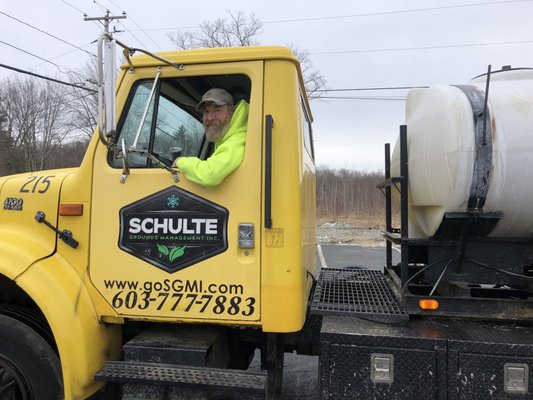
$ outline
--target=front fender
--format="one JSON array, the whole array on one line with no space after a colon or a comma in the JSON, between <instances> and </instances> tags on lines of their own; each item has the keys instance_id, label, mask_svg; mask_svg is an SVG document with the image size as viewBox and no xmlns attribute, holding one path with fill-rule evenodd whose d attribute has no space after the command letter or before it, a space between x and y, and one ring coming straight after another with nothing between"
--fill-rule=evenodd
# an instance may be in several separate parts
<instances>
[{"instance_id":1,"label":"front fender","mask_svg":"<svg viewBox=\"0 0 533 400\"><path fill-rule=\"evenodd\" d=\"M28 236L26 232L16 231L12 231L0 228L0 273L13 280L22 273L36 260L51 253L54 248L49 243L55 244L55 238L53 233L47 238L41 235Z\"/></svg>"},{"instance_id":2,"label":"front fender","mask_svg":"<svg viewBox=\"0 0 533 400\"><path fill-rule=\"evenodd\" d=\"M17 278L16 282L33 300L42 311L51 328L58 349L61 362L65 391L65 399L84 399L100 388L101 384L94 381L94 374L103 367L106 361L110 359L118 359L121 354L121 326L100 324L84 280L90 285L87 273L81 278L67 261L60 255L56 253L51 257L38 261Z\"/></svg>"},{"instance_id":3,"label":"front fender","mask_svg":"<svg viewBox=\"0 0 533 400\"><path fill-rule=\"evenodd\" d=\"M48 223L57 226L59 193L64 178L73 172L72 168L67 170L55 170L15 175L2 180L0 196L0 202L3 206L0 210L0 266L6 276L13 279L20 274L37 260L49 256L55 251L57 236L55 232L44 224L36 221L35 216L38 211L45 212Z\"/></svg>"}]
</instances>

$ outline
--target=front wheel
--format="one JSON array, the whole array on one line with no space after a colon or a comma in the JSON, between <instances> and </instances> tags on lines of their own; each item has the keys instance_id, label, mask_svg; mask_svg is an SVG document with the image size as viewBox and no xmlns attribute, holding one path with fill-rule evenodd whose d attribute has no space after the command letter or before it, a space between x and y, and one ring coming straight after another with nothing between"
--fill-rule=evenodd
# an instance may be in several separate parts
<instances>
[{"instance_id":1,"label":"front wheel","mask_svg":"<svg viewBox=\"0 0 533 400\"><path fill-rule=\"evenodd\" d=\"M20 321L4 315L0 315L0 400L53 400L63 398L62 377L59 359L50 346L43 338L32 329Z\"/></svg>"}]
</instances>

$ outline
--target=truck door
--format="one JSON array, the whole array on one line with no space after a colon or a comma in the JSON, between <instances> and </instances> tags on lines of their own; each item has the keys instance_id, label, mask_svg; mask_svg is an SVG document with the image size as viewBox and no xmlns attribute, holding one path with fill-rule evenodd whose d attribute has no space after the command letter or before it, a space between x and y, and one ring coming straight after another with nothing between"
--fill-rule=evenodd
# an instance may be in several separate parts
<instances>
[{"instance_id":1,"label":"truck door","mask_svg":"<svg viewBox=\"0 0 533 400\"><path fill-rule=\"evenodd\" d=\"M115 154L100 143L94 161L90 262L90 279L109 304L121 316L130 318L168 320L220 320L251 325L260 321L260 247L259 240L261 205L261 165L263 61L190 65L182 68L162 67L160 77L154 80L159 67L144 67L124 76L118 93L117 106L120 115L115 142L137 150L128 154L129 173L122 184L123 166ZM181 174L177 184L171 174L143 154L148 151L169 165L177 155L207 157L210 150L204 138L201 113L195 108L203 93L213 87L224 88L233 95L235 101L244 100L250 104L245 155L242 165L215 188L207 188L189 181ZM247 245L239 247L239 228L244 239Z\"/></svg>"}]
</instances>

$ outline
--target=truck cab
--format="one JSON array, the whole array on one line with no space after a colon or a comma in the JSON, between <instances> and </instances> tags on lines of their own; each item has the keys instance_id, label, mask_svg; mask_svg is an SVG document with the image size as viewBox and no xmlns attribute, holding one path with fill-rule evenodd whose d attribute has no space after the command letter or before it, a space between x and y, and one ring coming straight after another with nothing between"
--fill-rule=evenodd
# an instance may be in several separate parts
<instances>
[{"instance_id":1,"label":"truck cab","mask_svg":"<svg viewBox=\"0 0 533 400\"><path fill-rule=\"evenodd\" d=\"M298 61L287 48L278 47L253 47L178 51L127 57L116 80L116 102L105 109L116 109L116 127L99 134L97 128L79 168L36 172L0 178L0 196L4 205L0 213L0 321L6 328L1 339L19 348L13 355L6 344L0 346L1 364L14 382L23 382L12 389L23 398L87 398L101 387L94 377L108 361L122 361L127 351L122 348L126 340L155 326L168 328L174 337L184 335L181 326L195 326L195 336L216 336L218 353L243 353L246 360L269 336L301 331L305 321L309 297L316 277L315 210L315 172L310 110ZM216 186L208 187L190 181L172 165L177 156L189 156L207 160L213 147L205 138L201 112L196 108L204 92L213 87L226 89L238 101L249 103L244 160L240 166ZM52 361L41 375L28 360L44 352ZM19 331L27 331L40 345L21 342ZM214 362L224 367L236 363L228 355L225 362ZM108 124L114 115L106 114L101 125Z\"/></svg>"}]
</instances>

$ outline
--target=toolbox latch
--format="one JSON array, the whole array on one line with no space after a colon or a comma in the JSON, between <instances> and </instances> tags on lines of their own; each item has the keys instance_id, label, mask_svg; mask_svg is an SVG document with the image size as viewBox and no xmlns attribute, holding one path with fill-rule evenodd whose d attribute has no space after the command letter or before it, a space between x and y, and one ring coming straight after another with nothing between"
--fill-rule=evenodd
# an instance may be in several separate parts
<instances>
[{"instance_id":1,"label":"toolbox latch","mask_svg":"<svg viewBox=\"0 0 533 400\"><path fill-rule=\"evenodd\" d=\"M385 383L389 384L393 383L394 379L394 358L392 354L373 353L371 356L371 364L370 368L371 374L370 378L372 382L377 383Z\"/></svg>"},{"instance_id":2,"label":"toolbox latch","mask_svg":"<svg viewBox=\"0 0 533 400\"><path fill-rule=\"evenodd\" d=\"M504 363L504 391L508 393L527 393L529 384L528 380L529 376L529 368L527 364L509 363Z\"/></svg>"}]
</instances>

